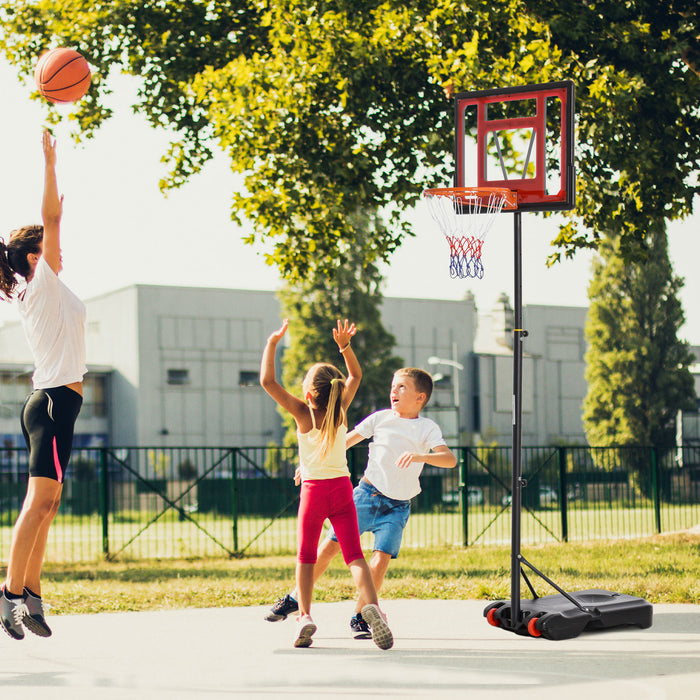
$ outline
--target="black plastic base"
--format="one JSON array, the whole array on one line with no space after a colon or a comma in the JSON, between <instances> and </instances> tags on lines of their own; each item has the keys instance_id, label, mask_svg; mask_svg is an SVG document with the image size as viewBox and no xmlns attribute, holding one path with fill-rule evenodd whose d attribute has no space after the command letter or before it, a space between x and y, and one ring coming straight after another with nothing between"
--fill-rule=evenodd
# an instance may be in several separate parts
<instances>
[{"instance_id":1,"label":"black plastic base","mask_svg":"<svg viewBox=\"0 0 700 700\"><path fill-rule=\"evenodd\" d=\"M653 612L652 605L645 600L634 596L596 589L592 589L569 594L582 608L571 602L566 596L559 594L520 601L520 619L514 623L511 619L512 605L510 601L496 601L485 608L484 615L490 624L521 635L537 637L541 636L552 640L560 640L574 638L584 631L590 631L629 625L647 629L652 626Z\"/></svg>"}]
</instances>

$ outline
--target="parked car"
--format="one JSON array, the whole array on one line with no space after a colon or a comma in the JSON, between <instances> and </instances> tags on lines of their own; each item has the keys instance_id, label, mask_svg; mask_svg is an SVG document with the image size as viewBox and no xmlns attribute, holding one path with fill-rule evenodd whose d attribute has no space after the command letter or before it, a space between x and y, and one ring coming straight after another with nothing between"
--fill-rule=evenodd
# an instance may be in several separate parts
<instances>
[{"instance_id":1,"label":"parked car","mask_svg":"<svg viewBox=\"0 0 700 700\"><path fill-rule=\"evenodd\" d=\"M468 505L472 506L477 505L482 505L484 502L484 496L483 491L480 487L472 486L468 486L467 491ZM460 499L461 488L458 487L442 495L442 501L444 505L459 505Z\"/></svg>"},{"instance_id":2,"label":"parked car","mask_svg":"<svg viewBox=\"0 0 700 700\"><path fill-rule=\"evenodd\" d=\"M539 504L541 507L555 504L558 500L557 492L552 488L548 486L541 486L539 489ZM509 493L503 496L500 503L505 506L510 505L512 500L512 495Z\"/></svg>"},{"instance_id":3,"label":"parked car","mask_svg":"<svg viewBox=\"0 0 700 700\"><path fill-rule=\"evenodd\" d=\"M558 496L556 491L552 488L548 486L541 486L539 489L539 501L541 506L545 506L555 504L558 500Z\"/></svg>"}]
</instances>

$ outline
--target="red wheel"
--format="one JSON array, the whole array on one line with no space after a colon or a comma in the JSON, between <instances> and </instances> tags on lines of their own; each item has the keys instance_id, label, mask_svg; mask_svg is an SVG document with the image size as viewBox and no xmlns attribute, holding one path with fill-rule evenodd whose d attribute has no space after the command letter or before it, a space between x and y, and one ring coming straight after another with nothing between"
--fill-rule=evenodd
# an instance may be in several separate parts
<instances>
[{"instance_id":1,"label":"red wheel","mask_svg":"<svg viewBox=\"0 0 700 700\"><path fill-rule=\"evenodd\" d=\"M496 615L497 608L492 608L487 612L486 619L489 624L496 627L500 627L501 625L500 621L495 618L495 613Z\"/></svg>"},{"instance_id":2,"label":"red wheel","mask_svg":"<svg viewBox=\"0 0 700 700\"><path fill-rule=\"evenodd\" d=\"M534 637L538 637L542 636L542 632L535 626L539 618L538 617L534 617L529 620L527 627L527 630L530 635Z\"/></svg>"}]
</instances>

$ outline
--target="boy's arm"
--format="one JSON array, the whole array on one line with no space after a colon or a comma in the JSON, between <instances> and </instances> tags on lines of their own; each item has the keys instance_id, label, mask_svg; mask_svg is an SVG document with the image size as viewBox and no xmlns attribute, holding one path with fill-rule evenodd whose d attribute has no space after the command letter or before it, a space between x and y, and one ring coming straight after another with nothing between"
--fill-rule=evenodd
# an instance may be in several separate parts
<instances>
[{"instance_id":1,"label":"boy's arm","mask_svg":"<svg viewBox=\"0 0 700 700\"><path fill-rule=\"evenodd\" d=\"M347 371L347 380L345 384L345 390L343 398L343 409L347 409L354 398L359 387L362 375L360 364L351 346L351 339L358 332L354 323L349 323L346 318L343 323L339 319L337 322L337 328L333 328L333 337L338 346L339 350L343 357Z\"/></svg>"},{"instance_id":2,"label":"boy's arm","mask_svg":"<svg viewBox=\"0 0 700 700\"><path fill-rule=\"evenodd\" d=\"M454 468L457 463L457 459L450 449L445 445L439 445L430 452L425 454L406 452L401 455L396 463L399 468L407 468L412 462L419 462L442 468Z\"/></svg>"},{"instance_id":3,"label":"boy's arm","mask_svg":"<svg viewBox=\"0 0 700 700\"><path fill-rule=\"evenodd\" d=\"M346 450L352 447L365 439L356 429L355 429L347 433L346 438Z\"/></svg>"}]
</instances>

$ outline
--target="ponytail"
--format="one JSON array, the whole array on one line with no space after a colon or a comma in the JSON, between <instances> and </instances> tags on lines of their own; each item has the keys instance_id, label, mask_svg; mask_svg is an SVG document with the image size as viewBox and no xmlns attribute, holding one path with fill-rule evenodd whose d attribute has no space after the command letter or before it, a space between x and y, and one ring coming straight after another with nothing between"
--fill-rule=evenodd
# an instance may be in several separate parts
<instances>
[{"instance_id":1,"label":"ponytail","mask_svg":"<svg viewBox=\"0 0 700 700\"><path fill-rule=\"evenodd\" d=\"M10 250L0 238L0 297L7 301L11 301L17 282L10 260Z\"/></svg>"},{"instance_id":2,"label":"ponytail","mask_svg":"<svg viewBox=\"0 0 700 700\"><path fill-rule=\"evenodd\" d=\"M336 377L331 380L327 406L325 415L320 430L322 437L321 445L322 449L322 454L325 455L330 447L334 443L338 430L339 426L345 422L345 412L342 406L342 399L345 388L345 382L341 377Z\"/></svg>"},{"instance_id":3,"label":"ponytail","mask_svg":"<svg viewBox=\"0 0 700 700\"><path fill-rule=\"evenodd\" d=\"M12 299L17 283L16 273L25 278L31 274L31 268L27 259L28 254L40 254L44 230L41 225L32 225L23 227L12 232L7 244L0 238L0 297L8 301Z\"/></svg>"},{"instance_id":4,"label":"ponytail","mask_svg":"<svg viewBox=\"0 0 700 700\"><path fill-rule=\"evenodd\" d=\"M310 389L313 395L315 406L320 410L325 410L324 418L320 427L321 439L320 449L321 455L325 456L336 438L338 429L346 420L346 415L342 405L342 401L345 389L345 379L340 371L334 365L319 363L308 371L313 371Z\"/></svg>"}]
</instances>

